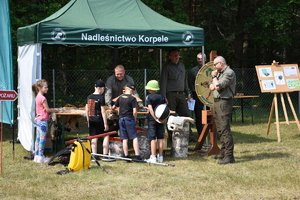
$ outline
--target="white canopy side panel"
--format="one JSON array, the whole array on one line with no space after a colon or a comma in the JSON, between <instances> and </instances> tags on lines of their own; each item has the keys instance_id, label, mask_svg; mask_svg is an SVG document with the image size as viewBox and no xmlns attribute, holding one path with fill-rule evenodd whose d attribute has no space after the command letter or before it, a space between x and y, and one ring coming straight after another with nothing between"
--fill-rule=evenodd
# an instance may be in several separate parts
<instances>
[{"instance_id":1,"label":"white canopy side panel","mask_svg":"<svg viewBox=\"0 0 300 200\"><path fill-rule=\"evenodd\" d=\"M31 45L18 46L18 138L24 148L28 151L34 151L34 123L33 125L35 114L35 99L34 95L32 91L32 86L37 80L41 79L41 52L42 44L31 44Z\"/></svg>"}]
</instances>

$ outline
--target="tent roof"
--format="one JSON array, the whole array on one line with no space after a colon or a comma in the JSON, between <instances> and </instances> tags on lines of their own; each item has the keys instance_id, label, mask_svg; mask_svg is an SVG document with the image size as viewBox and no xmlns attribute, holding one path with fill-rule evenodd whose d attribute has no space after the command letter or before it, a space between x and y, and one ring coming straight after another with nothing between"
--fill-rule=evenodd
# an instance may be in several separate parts
<instances>
[{"instance_id":1,"label":"tent roof","mask_svg":"<svg viewBox=\"0 0 300 200\"><path fill-rule=\"evenodd\" d=\"M58 11L44 20L28 26L18 28L18 45L21 46L27 44L39 43L58 44L88 45L145 46L204 46L204 29L178 23L167 18L155 12L139 0L72 0Z\"/></svg>"}]
</instances>

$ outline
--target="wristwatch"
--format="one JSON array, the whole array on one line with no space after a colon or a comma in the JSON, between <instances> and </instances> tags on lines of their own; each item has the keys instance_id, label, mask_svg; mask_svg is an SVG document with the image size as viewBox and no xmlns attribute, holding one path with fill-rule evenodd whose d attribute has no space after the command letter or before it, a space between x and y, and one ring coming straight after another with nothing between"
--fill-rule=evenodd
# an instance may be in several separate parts
<instances>
[{"instance_id":1,"label":"wristwatch","mask_svg":"<svg viewBox=\"0 0 300 200\"><path fill-rule=\"evenodd\" d=\"M217 76L212 76L212 79L217 78Z\"/></svg>"}]
</instances>

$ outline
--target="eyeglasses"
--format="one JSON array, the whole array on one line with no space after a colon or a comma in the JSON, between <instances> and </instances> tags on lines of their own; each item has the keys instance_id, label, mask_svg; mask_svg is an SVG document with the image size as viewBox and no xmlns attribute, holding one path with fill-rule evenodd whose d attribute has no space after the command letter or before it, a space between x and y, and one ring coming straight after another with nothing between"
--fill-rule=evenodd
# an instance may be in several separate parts
<instances>
[{"instance_id":1,"label":"eyeglasses","mask_svg":"<svg viewBox=\"0 0 300 200\"><path fill-rule=\"evenodd\" d=\"M214 64L214 66L218 65L220 62L218 62Z\"/></svg>"}]
</instances>

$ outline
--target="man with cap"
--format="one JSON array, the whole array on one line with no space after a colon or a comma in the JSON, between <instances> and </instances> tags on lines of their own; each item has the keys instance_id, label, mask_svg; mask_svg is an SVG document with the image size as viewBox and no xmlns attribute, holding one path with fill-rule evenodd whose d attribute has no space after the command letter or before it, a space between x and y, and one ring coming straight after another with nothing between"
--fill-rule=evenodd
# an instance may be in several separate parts
<instances>
[{"instance_id":1,"label":"man with cap","mask_svg":"<svg viewBox=\"0 0 300 200\"><path fill-rule=\"evenodd\" d=\"M140 160L142 160L139 150L138 137L136 129L136 125L137 111L138 104L136 98L131 94L133 94L135 90L135 86L132 82L128 82L124 88L125 90L124 94L121 95L116 101L113 107L112 106L113 111L116 107L119 107L119 119L120 133L120 137L123 141L123 149L125 158L131 158L129 157L128 146L128 140L131 139L133 140L133 146L135 153L135 159Z\"/></svg>"},{"instance_id":2,"label":"man with cap","mask_svg":"<svg viewBox=\"0 0 300 200\"><path fill-rule=\"evenodd\" d=\"M94 87L94 93L88 96L87 99L86 108L85 106L86 115L88 123L89 131L90 136L99 135L97 134L102 134L103 132L108 130L107 118L105 108L105 102L103 94L105 90L105 82L100 79L95 82ZM103 154L107 154L108 156L109 140L109 136L105 136L103 139ZM97 146L98 138L93 138L91 141L91 147L92 153L97 153ZM95 156L96 159L99 159L99 156Z\"/></svg>"}]
</instances>

